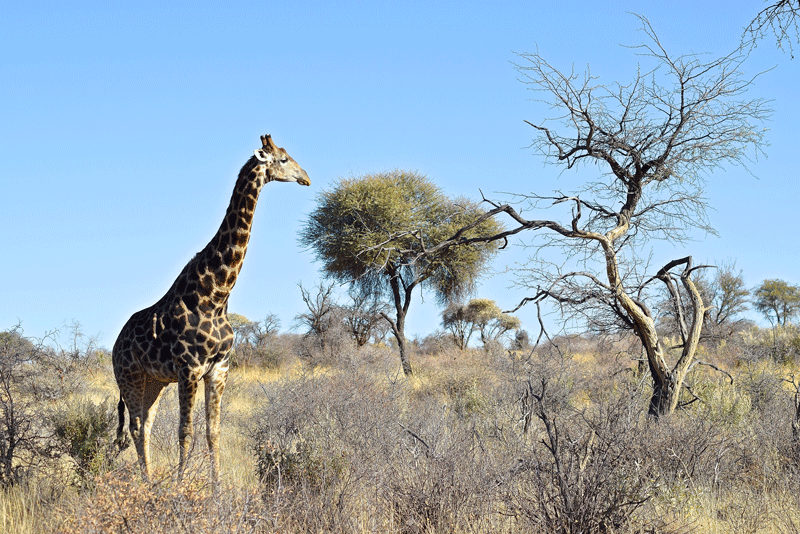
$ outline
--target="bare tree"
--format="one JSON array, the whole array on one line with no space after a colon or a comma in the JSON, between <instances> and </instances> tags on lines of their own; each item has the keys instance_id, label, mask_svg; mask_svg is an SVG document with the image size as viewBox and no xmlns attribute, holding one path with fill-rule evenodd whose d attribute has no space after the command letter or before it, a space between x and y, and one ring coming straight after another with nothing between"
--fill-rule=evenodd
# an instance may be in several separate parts
<instances>
[{"instance_id":1,"label":"bare tree","mask_svg":"<svg viewBox=\"0 0 800 534\"><path fill-rule=\"evenodd\" d=\"M591 73L560 72L538 53L522 54L517 69L523 82L544 96L540 100L554 110L555 116L538 124L528 122L536 133L531 147L547 161L571 170L583 166L601 171L571 193L557 191L552 195L520 195L516 198L532 209L572 207L565 225L555 219L530 220L513 206L487 201L494 207L474 223L505 213L514 223L506 230L487 238L465 236L466 227L428 251L485 240L503 240L525 230L544 230L535 234L533 261L520 274L521 284L537 291L524 302L554 301L568 314L599 323L632 329L644 347L653 381L650 413L658 416L675 410L686 374L696 363L694 352L707 308L691 277L697 269L690 256L668 262L653 276L648 276L651 240L686 241L694 231L715 233L706 216L707 201L703 193L707 173L727 165L747 165L753 155L761 154L765 130L760 124L772 113L765 100L744 98L755 78L745 76L741 68L745 58L739 51L707 62L696 55L672 56L666 51L646 17L639 17L647 42L631 49L655 65L649 70L640 69L629 84L602 85ZM656 329L654 315L644 302L657 280L674 287L678 282L690 297L692 323L684 324L682 345L671 349L663 344ZM563 250L566 266L550 270L540 254L554 248ZM668 366L667 359L676 350L677 363Z\"/></svg>"},{"instance_id":2,"label":"bare tree","mask_svg":"<svg viewBox=\"0 0 800 534\"><path fill-rule=\"evenodd\" d=\"M327 284L321 282L316 285L317 290L315 295L303 287L302 283L298 284L308 311L297 315L295 319L296 324L308 328L303 336L300 348L300 356L308 363L314 366L333 363L342 352L342 343L346 337L341 312L341 308L336 302L333 294L334 282Z\"/></svg>"},{"instance_id":3,"label":"bare tree","mask_svg":"<svg viewBox=\"0 0 800 534\"><path fill-rule=\"evenodd\" d=\"M736 273L735 262L728 262L719 266L712 280L706 284L706 299L712 307L707 315L707 325L710 335L714 340L729 336L734 332L743 328L750 322L739 316L748 309L750 291L746 286L741 270Z\"/></svg>"},{"instance_id":4,"label":"bare tree","mask_svg":"<svg viewBox=\"0 0 800 534\"><path fill-rule=\"evenodd\" d=\"M368 292L360 291L354 287L349 293L352 301L349 305L340 306L340 314L345 328L359 347L364 346L373 337L379 340L383 339L388 331L388 325L383 316L390 311L387 303Z\"/></svg>"},{"instance_id":5,"label":"bare tree","mask_svg":"<svg viewBox=\"0 0 800 534\"><path fill-rule=\"evenodd\" d=\"M320 336L324 335L331 327L336 306L332 295L334 283L326 285L322 283L317 285L317 292L315 296L312 296L311 292L303 287L302 283L298 283L302 298L308 310L309 311L298 314L295 318L298 325L305 325L308 329L308 333Z\"/></svg>"},{"instance_id":6,"label":"bare tree","mask_svg":"<svg viewBox=\"0 0 800 534\"><path fill-rule=\"evenodd\" d=\"M793 59L792 33L800 45L800 32L798 26L798 19L800 15L800 0L779 0L760 11L745 29L742 38L743 47L754 47L759 39L764 38L768 32L775 36L777 47L782 50L784 42L788 46L789 52Z\"/></svg>"},{"instance_id":7,"label":"bare tree","mask_svg":"<svg viewBox=\"0 0 800 534\"><path fill-rule=\"evenodd\" d=\"M258 362L263 360L269 345L276 339L280 326L280 318L274 314L268 314L263 321L251 321L245 316L235 313L229 313L228 317L234 332L233 356L232 361L235 366L243 366L254 365Z\"/></svg>"}]
</instances>

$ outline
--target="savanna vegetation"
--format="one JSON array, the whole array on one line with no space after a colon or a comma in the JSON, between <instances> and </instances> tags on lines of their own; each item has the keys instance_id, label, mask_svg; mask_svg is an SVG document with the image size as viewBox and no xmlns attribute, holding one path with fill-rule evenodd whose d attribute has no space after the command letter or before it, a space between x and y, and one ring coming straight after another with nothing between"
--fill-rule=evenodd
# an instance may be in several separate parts
<instances>
[{"instance_id":1,"label":"savanna vegetation","mask_svg":"<svg viewBox=\"0 0 800 534\"><path fill-rule=\"evenodd\" d=\"M2 490L0 500L3 532L514 532L797 532L800 528L800 383L795 375L800 351L800 330L791 324L763 329L752 326L700 347L704 359L729 374L699 366L690 376L681 408L668 417L654 418L646 414L651 387L633 337L565 336L535 347L509 334L502 343L460 350L451 334L443 332L408 343L416 363L414 376L404 376L394 348L378 341L359 346L343 326L327 329L325 345L337 350L309 358L309 335L283 333L240 340L236 351L249 351L247 360L233 368L224 405L221 488L214 492L208 481L202 428L197 428L189 473L182 483L175 482L177 409L176 389L167 390L152 434L157 476L152 486L142 482L132 447L120 452L114 444L116 390L107 354L79 335L61 346L29 339L17 328L0 337Z\"/></svg>"}]
</instances>

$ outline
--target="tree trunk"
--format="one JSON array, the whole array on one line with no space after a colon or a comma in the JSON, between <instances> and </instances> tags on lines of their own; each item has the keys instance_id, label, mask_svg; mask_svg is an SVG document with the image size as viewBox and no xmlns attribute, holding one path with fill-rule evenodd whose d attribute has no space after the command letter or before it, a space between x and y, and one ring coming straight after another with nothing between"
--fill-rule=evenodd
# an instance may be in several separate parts
<instances>
[{"instance_id":1,"label":"tree trunk","mask_svg":"<svg viewBox=\"0 0 800 534\"><path fill-rule=\"evenodd\" d=\"M391 272L390 285L393 294L396 312L396 320L393 321L387 314L382 313L383 317L387 320L398 343L401 365L405 376L411 376L413 372L407 352L406 339L404 333L404 324L414 285L405 288L404 295L401 295L400 279L396 272Z\"/></svg>"},{"instance_id":2,"label":"tree trunk","mask_svg":"<svg viewBox=\"0 0 800 534\"><path fill-rule=\"evenodd\" d=\"M398 343L401 365L405 376L411 376L413 372L408 355L406 340L404 333L404 328L406 313L406 307L398 307L397 312L397 317L395 322L390 322L395 337Z\"/></svg>"},{"instance_id":3,"label":"tree trunk","mask_svg":"<svg viewBox=\"0 0 800 534\"><path fill-rule=\"evenodd\" d=\"M398 317L396 321L391 319L387 314L381 312L381 314L390 325L393 334L398 344L399 351L402 370L405 376L410 376L413 374L413 370L411 366L407 351L406 339L404 335L404 315Z\"/></svg>"},{"instance_id":4,"label":"tree trunk","mask_svg":"<svg viewBox=\"0 0 800 534\"><path fill-rule=\"evenodd\" d=\"M800 390L795 382L793 380L796 390L794 400L794 409L795 407L794 415L791 422L792 436L792 443L795 449L800 448Z\"/></svg>"},{"instance_id":5,"label":"tree trunk","mask_svg":"<svg viewBox=\"0 0 800 534\"><path fill-rule=\"evenodd\" d=\"M677 405L679 396L679 390L676 386L675 382L671 373L665 378L655 378L658 376L653 374L653 391L648 409L648 415L657 418L671 413Z\"/></svg>"},{"instance_id":6,"label":"tree trunk","mask_svg":"<svg viewBox=\"0 0 800 534\"><path fill-rule=\"evenodd\" d=\"M639 314L629 313L634 318L635 332L643 346L646 354L652 382L653 391L648 408L648 414L656 418L671 413L677 405L680 390L680 386L676 384L675 375L667 367L662 347L654 326L653 320L639 309Z\"/></svg>"},{"instance_id":7,"label":"tree trunk","mask_svg":"<svg viewBox=\"0 0 800 534\"><path fill-rule=\"evenodd\" d=\"M400 355L401 365L405 376L411 376L413 372L407 353L406 341L405 337L401 331L398 336L396 332L395 335L398 345Z\"/></svg>"},{"instance_id":8,"label":"tree trunk","mask_svg":"<svg viewBox=\"0 0 800 534\"><path fill-rule=\"evenodd\" d=\"M705 309L699 292L690 277L692 270L692 260L691 256L670 262L661 269L656 276L667 284L673 298L677 298L668 270L685 263L685 268L680 277L683 286L690 295L694 312L692 326L687 329L683 326L681 333L683 343L681 355L671 371L666 363L664 350L655 327L655 323L646 307L630 298L623 289L618 271L616 254L610 241L601 241L606 255L607 272L610 284L615 291L616 299L629 315L634 325L634 332L640 340L646 352L653 384L653 392L648 410L649 415L657 418L671 413L676 409L685 378L691 368L699 341Z\"/></svg>"}]
</instances>

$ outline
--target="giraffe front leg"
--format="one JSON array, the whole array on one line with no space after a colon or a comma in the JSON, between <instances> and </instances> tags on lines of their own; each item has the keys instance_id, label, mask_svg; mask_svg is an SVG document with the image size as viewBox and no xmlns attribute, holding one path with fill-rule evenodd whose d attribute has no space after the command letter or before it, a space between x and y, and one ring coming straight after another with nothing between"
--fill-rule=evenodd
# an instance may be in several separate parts
<instances>
[{"instance_id":1,"label":"giraffe front leg","mask_svg":"<svg viewBox=\"0 0 800 534\"><path fill-rule=\"evenodd\" d=\"M179 439L179 458L178 481L182 480L193 436L193 428L192 424L195 395L197 390L199 379L192 371L185 369L180 372L178 381L180 414L179 429L178 435Z\"/></svg>"},{"instance_id":2,"label":"giraffe front leg","mask_svg":"<svg viewBox=\"0 0 800 534\"><path fill-rule=\"evenodd\" d=\"M220 417L222 395L225 387L228 374L227 358L224 363L212 369L205 377L205 399L206 419L207 423L206 428L206 435L209 451L211 458L211 476L213 484L217 487L219 480L219 471L220 467L219 452Z\"/></svg>"}]
</instances>

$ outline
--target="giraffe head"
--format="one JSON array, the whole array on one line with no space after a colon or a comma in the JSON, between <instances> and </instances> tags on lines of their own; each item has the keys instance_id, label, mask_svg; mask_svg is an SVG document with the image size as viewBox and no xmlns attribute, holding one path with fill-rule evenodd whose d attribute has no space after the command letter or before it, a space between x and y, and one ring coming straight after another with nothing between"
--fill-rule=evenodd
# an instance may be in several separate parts
<instances>
[{"instance_id":1,"label":"giraffe head","mask_svg":"<svg viewBox=\"0 0 800 534\"><path fill-rule=\"evenodd\" d=\"M282 148L277 147L272 140L270 135L261 135L262 147L254 151L254 155L260 164L264 166L265 173L268 181L294 182L306 186L310 185L310 180L307 174L287 152Z\"/></svg>"}]
</instances>

